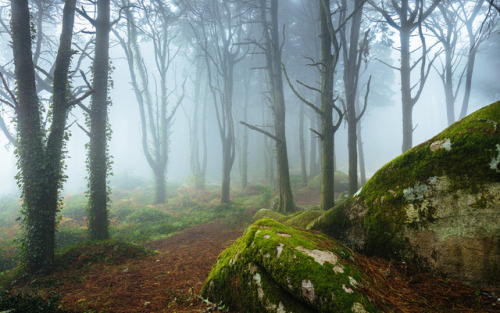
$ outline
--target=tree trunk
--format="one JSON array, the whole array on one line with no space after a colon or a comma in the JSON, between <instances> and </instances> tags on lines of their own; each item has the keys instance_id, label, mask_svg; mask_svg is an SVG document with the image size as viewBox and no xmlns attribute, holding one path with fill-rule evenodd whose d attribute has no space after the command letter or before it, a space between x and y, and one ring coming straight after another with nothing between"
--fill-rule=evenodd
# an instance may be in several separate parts
<instances>
[{"instance_id":1,"label":"tree trunk","mask_svg":"<svg viewBox=\"0 0 500 313\"><path fill-rule=\"evenodd\" d=\"M317 153L318 148L317 147L317 143L318 139L316 134L312 132L310 134L310 157L309 164L310 178L312 178L319 174L320 170ZM311 117L310 120L310 125L312 129L316 128L317 125L315 117Z\"/></svg>"},{"instance_id":2,"label":"tree trunk","mask_svg":"<svg viewBox=\"0 0 500 313\"><path fill-rule=\"evenodd\" d=\"M349 194L353 194L358 190L357 145L357 136L356 127L358 120L356 111L356 102L358 85L360 60L358 55L364 52L358 49L359 41L359 35L362 18L362 6L363 2L360 0L355 0L353 6L354 12L351 18L351 23L349 45L347 45L347 35L345 30L339 33L342 35L344 58L346 64L344 70L344 81L346 97L347 114L348 134L349 175L349 186L348 190ZM346 0L343 0L343 7L347 11L347 5Z\"/></svg>"},{"instance_id":3,"label":"tree trunk","mask_svg":"<svg viewBox=\"0 0 500 313\"><path fill-rule=\"evenodd\" d=\"M278 211L285 212L289 212L295 208L290 182L287 148L285 128L286 113L281 66L281 54L279 40L278 11L278 0L271 0L270 13L271 18L270 27L268 26L265 13L265 6L262 4L262 22L265 26L266 52L266 66L271 84L272 104L274 111L274 128L275 136L280 139L276 143L276 149L277 169L279 189L279 206Z\"/></svg>"},{"instance_id":4,"label":"tree trunk","mask_svg":"<svg viewBox=\"0 0 500 313\"><path fill-rule=\"evenodd\" d=\"M361 124L361 120L356 124L357 132L357 142L359 166L360 178L360 185L362 186L367 182L365 165L364 153L361 129L362 131Z\"/></svg>"},{"instance_id":5,"label":"tree trunk","mask_svg":"<svg viewBox=\"0 0 500 313\"><path fill-rule=\"evenodd\" d=\"M304 128L304 106L300 106L299 121L299 146L300 154L301 168L302 186L306 187L307 183L307 175L306 162L305 149Z\"/></svg>"},{"instance_id":6,"label":"tree trunk","mask_svg":"<svg viewBox=\"0 0 500 313\"><path fill-rule=\"evenodd\" d=\"M332 42L326 20L330 18L330 11L324 8L329 8L330 0L325 0L323 5L319 5L319 12L321 27L321 61L323 68L321 79L321 100L322 122L322 134L321 141L322 145L321 184L321 196L320 205L323 210L328 210L334 206L334 128L332 123L333 113L332 115L333 99L334 65L332 55Z\"/></svg>"},{"instance_id":7,"label":"tree trunk","mask_svg":"<svg viewBox=\"0 0 500 313\"><path fill-rule=\"evenodd\" d=\"M54 261L55 239L55 218L58 207L59 189L63 181L62 166L64 135L68 111L70 107L68 96L68 73L72 55L71 46L76 0L68 0L65 4L63 14L63 22L59 48L56 59L53 86L53 99L52 122L47 140L41 122L40 105L36 90L34 65L32 57L30 19L28 0L12 0L11 5L11 15L12 42L17 90L17 127L19 144L18 150L23 198L24 215L23 224L25 230L23 246L25 270L29 273L50 269ZM43 146L46 139L47 145Z\"/></svg>"},{"instance_id":8,"label":"tree trunk","mask_svg":"<svg viewBox=\"0 0 500 313\"><path fill-rule=\"evenodd\" d=\"M411 94L411 78L410 55L410 39L411 31L402 26L400 32L401 52L401 68L400 72L401 78L402 112L402 120L403 136L402 151L403 153L412 148L412 136L413 132L412 119L412 114L413 106Z\"/></svg>"},{"instance_id":9,"label":"tree trunk","mask_svg":"<svg viewBox=\"0 0 500 313\"><path fill-rule=\"evenodd\" d=\"M154 203L157 204L162 204L166 203L166 186L165 171L165 167L156 167L153 171L154 180L155 184L155 198Z\"/></svg>"},{"instance_id":10,"label":"tree trunk","mask_svg":"<svg viewBox=\"0 0 500 313\"><path fill-rule=\"evenodd\" d=\"M247 127L243 127L242 131L243 131L241 142L240 157L239 168L240 170L241 186L243 193L246 189L248 184L248 153L249 135ZM243 80L244 88L243 111L243 120L248 123L248 107L250 96L251 78L251 74L244 76Z\"/></svg>"},{"instance_id":11,"label":"tree trunk","mask_svg":"<svg viewBox=\"0 0 500 313\"><path fill-rule=\"evenodd\" d=\"M89 166L89 174L88 227L91 240L104 240L109 238L108 225L108 210L107 212L108 198L107 179L109 163L108 158L108 87L109 65L109 43L110 21L110 0L98 0L97 5L96 34L95 55L93 66L93 86L94 92L90 109L90 138L88 162Z\"/></svg>"},{"instance_id":12,"label":"tree trunk","mask_svg":"<svg viewBox=\"0 0 500 313\"><path fill-rule=\"evenodd\" d=\"M475 41L475 37L471 31L469 31L470 40L469 38L470 45L469 43L470 48L468 57L466 75L465 89L460 113L459 118L462 119L467 115L469 101L470 97L472 82L472 77L475 63L475 59L477 50L476 42Z\"/></svg>"},{"instance_id":13,"label":"tree trunk","mask_svg":"<svg viewBox=\"0 0 500 313\"><path fill-rule=\"evenodd\" d=\"M231 146L227 139L222 142L223 155L222 162L222 185L221 200L221 204L230 204L230 176L232 165L233 159L231 156Z\"/></svg>"},{"instance_id":14,"label":"tree trunk","mask_svg":"<svg viewBox=\"0 0 500 313\"><path fill-rule=\"evenodd\" d=\"M444 79L443 81L445 93L446 109L448 126L455 122L455 99L453 93L453 73L452 69L453 65L452 64L451 47L445 45L445 68Z\"/></svg>"}]
</instances>

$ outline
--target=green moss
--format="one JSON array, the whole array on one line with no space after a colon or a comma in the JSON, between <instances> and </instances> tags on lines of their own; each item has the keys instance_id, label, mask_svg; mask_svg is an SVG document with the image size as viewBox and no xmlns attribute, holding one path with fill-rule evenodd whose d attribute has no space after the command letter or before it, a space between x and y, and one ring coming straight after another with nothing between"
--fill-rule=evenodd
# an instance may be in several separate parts
<instances>
[{"instance_id":1,"label":"green moss","mask_svg":"<svg viewBox=\"0 0 500 313\"><path fill-rule=\"evenodd\" d=\"M258 211L257 212L254 216L254 221L261 220L259 219L266 218L270 218L274 219L278 221L283 221L288 219L288 217L278 212L268 209L262 209Z\"/></svg>"},{"instance_id":2,"label":"green moss","mask_svg":"<svg viewBox=\"0 0 500 313\"><path fill-rule=\"evenodd\" d=\"M491 168L490 164L495 156L496 146L500 141L500 131L493 123L500 123L500 101L481 109L461 120L455 123L433 138L410 150L382 167L367 183L359 195L369 202L381 197L389 190L397 191L404 188L416 185L421 182L426 182L430 177L441 176L446 176L450 178L453 189L467 189L478 190L480 183L500 181L500 173ZM433 143L450 138L451 144L451 149L438 149L433 152L430 148Z\"/></svg>"},{"instance_id":3,"label":"green moss","mask_svg":"<svg viewBox=\"0 0 500 313\"><path fill-rule=\"evenodd\" d=\"M289 218L288 220L284 222L285 225L290 226L301 228L305 228L313 221L323 214L324 214L325 211L321 210L307 210L309 211L304 211L296 212L298 213L293 215L295 216Z\"/></svg>"},{"instance_id":4,"label":"green moss","mask_svg":"<svg viewBox=\"0 0 500 313\"><path fill-rule=\"evenodd\" d=\"M500 101L481 109L452 125L433 138L411 149L379 169L357 194L348 198L346 202L330 210L314 224L314 229L321 230L340 239L345 239L347 231L353 232L353 228L360 228L361 237L365 242L361 245L368 253L391 257L403 252L408 246L402 235L403 227L420 227L435 220L436 209L428 206L423 210L418 209L419 225L410 224L404 207L411 201L416 207L424 200L427 188L435 182L438 177L446 177L452 192L462 190L472 194L480 192L485 184L500 181L500 170L496 161L500 158L500 153L497 148L500 142ZM472 207L482 208L488 203L488 196L482 196ZM367 211L362 213L360 207Z\"/></svg>"},{"instance_id":5,"label":"green moss","mask_svg":"<svg viewBox=\"0 0 500 313\"><path fill-rule=\"evenodd\" d=\"M364 293L356 288L358 283L367 287L370 283L369 278L364 275L355 264L345 261L345 257L354 253L325 236L295 229L279 223L271 219L262 219L253 224L241 238L219 256L202 290L202 295L216 302L221 301L232 310L238 310L250 312L275 312L280 307L288 311L299 312L350 312L355 303L362 303L368 312L377 312ZM332 262L326 261L322 264L318 263L319 255Z\"/></svg>"}]
</instances>

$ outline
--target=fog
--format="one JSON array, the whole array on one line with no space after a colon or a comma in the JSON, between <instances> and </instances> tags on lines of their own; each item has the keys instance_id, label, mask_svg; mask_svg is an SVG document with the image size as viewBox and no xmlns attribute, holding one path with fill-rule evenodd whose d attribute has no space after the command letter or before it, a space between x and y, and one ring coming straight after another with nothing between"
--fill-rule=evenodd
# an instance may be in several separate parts
<instances>
[{"instance_id":1,"label":"fog","mask_svg":"<svg viewBox=\"0 0 500 313\"><path fill-rule=\"evenodd\" d=\"M113 161L111 182L112 187L122 180L131 180L152 184L152 172L145 159L141 142L141 128L138 105L133 89L126 59L121 46L115 43L109 51L115 68L112 74L114 86L110 93L112 104L109 110L109 122L113 132L109 146ZM384 75L372 78L387 85L383 99L374 89L368 98L368 107L362 119L362 139L368 177L386 163L401 153L402 131L399 73L386 67ZM185 54L186 45L180 41L181 50L169 72L169 90L173 92L169 101L169 109L181 93L182 82L187 76L186 96L176 113L171 128L167 174L167 183L188 184L190 175L189 119L193 109L193 92L195 69L192 62ZM445 97L441 81L435 70L432 69L421 96L413 110L413 144L417 145L431 138L447 127ZM496 34L488 38L478 51L473 79L469 113L500 99L500 91L498 87L500 63L495 53L500 37ZM80 109L76 106L68 118L72 135L67 144L67 180L64 185L64 193L76 193L86 191L86 153L85 146L89 137L72 122L84 123L84 118ZM221 146L213 102L210 98L207 102L207 180L209 184L221 184ZM302 103L293 94L285 82L288 153L291 174L300 174L300 162L298 136L298 120ZM6 137L0 133L0 195L19 194L15 178L17 171L13 145L8 144ZM264 182L263 145L263 136L250 130L249 145L249 175L251 184ZM262 112L268 108L261 87L255 82L251 87L249 110L247 123L263 126ZM245 126L238 123L241 119L241 100L243 94L241 78L253 70L238 63L235 68L236 83L233 97L234 101L233 110L236 134L242 133ZM295 55L286 41L283 58L290 70L292 80L309 81L301 74L310 72L303 55ZM347 128L344 121L335 136L336 170L348 173ZM393 51L389 56L371 55L371 60L363 76L365 82L372 66L383 67L375 58L383 58L397 65L398 59L397 51ZM311 126L309 117L314 115L311 109L306 108L306 125L305 129L306 147L310 146L311 135L309 129L317 126ZM238 183L238 153L231 173L233 189ZM152 53L151 41L142 41L143 50ZM7 35L2 33L2 51L6 51ZM288 57L303 60L301 65L285 59ZM145 54L148 66L152 66L152 55ZM3 64L8 64L9 54L2 57ZM392 34L392 39L397 42L397 34ZM305 156L309 159L309 147ZM182 28L178 36L183 37ZM341 79L340 68L337 79ZM8 116L4 108L3 117ZM293 15L286 18L293 21ZM313 85L315 79L308 79ZM293 36L288 34L286 40Z\"/></svg>"}]
</instances>

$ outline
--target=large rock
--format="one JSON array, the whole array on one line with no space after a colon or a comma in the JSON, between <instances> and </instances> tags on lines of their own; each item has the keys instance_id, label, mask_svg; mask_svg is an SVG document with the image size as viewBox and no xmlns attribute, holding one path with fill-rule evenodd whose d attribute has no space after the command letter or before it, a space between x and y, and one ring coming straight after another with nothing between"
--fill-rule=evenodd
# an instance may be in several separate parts
<instances>
[{"instance_id":1,"label":"large rock","mask_svg":"<svg viewBox=\"0 0 500 313\"><path fill-rule=\"evenodd\" d=\"M317 209L305 210L296 212L289 215L285 215L281 213L268 209L260 209L254 216L254 221L264 218L271 218L277 220L285 225L300 228L307 228L307 226L325 213L325 211Z\"/></svg>"},{"instance_id":2,"label":"large rock","mask_svg":"<svg viewBox=\"0 0 500 313\"><path fill-rule=\"evenodd\" d=\"M249 228L242 237L220 255L202 289L202 295L217 303L221 302L232 310L247 312L348 312L363 313L378 312L365 293L371 285L371 281L356 264L356 254L350 250L322 235L295 229L284 225L272 219L267 218L258 221Z\"/></svg>"},{"instance_id":3,"label":"large rock","mask_svg":"<svg viewBox=\"0 0 500 313\"><path fill-rule=\"evenodd\" d=\"M451 126L430 140L414 148L382 167L359 192L331 210L317 220L312 227L344 240L356 248L372 254L409 260L430 270L479 287L500 288L500 101L481 109Z\"/></svg>"}]
</instances>

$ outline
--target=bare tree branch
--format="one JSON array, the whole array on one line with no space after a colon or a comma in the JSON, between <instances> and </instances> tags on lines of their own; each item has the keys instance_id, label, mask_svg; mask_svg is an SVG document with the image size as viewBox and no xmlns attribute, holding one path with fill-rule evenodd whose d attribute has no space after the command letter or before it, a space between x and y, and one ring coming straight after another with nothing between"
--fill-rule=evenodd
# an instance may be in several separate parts
<instances>
[{"instance_id":1,"label":"bare tree branch","mask_svg":"<svg viewBox=\"0 0 500 313\"><path fill-rule=\"evenodd\" d=\"M240 124L244 125L251 129L261 133L276 141L280 142L284 142L283 141L282 139L277 137L269 132L257 127L258 126L251 125L243 121L240 121Z\"/></svg>"}]
</instances>

